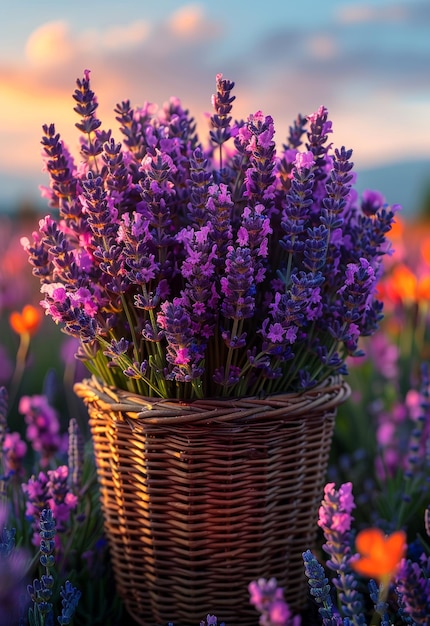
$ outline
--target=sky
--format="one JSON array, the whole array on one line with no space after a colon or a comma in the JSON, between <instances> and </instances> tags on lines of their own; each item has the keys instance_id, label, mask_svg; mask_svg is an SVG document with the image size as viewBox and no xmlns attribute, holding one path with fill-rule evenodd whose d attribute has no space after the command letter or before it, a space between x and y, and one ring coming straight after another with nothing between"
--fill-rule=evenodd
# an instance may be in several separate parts
<instances>
[{"instance_id":1,"label":"sky","mask_svg":"<svg viewBox=\"0 0 430 626\"><path fill-rule=\"evenodd\" d=\"M174 95L191 111L205 139L217 72L235 81L233 117L240 119L259 110L274 117L277 143L282 146L290 125L299 113L308 116L324 104L333 123L332 144L353 149L353 159L358 169L408 161L430 160L430 2L426 0L369 0L363 3L346 0L265 0L261 3L233 0L201 0L193 3L176 0L76 0L72 2L44 0L16 0L0 8L0 200L12 201L39 195L38 184L46 184L40 153L41 126L52 121L74 154L79 139L72 99L76 79L87 69L91 70L91 84L99 99L99 115L105 128L112 128L115 139L121 138L113 111L116 104L129 98L134 106L150 102L161 104Z\"/></svg>"}]
</instances>

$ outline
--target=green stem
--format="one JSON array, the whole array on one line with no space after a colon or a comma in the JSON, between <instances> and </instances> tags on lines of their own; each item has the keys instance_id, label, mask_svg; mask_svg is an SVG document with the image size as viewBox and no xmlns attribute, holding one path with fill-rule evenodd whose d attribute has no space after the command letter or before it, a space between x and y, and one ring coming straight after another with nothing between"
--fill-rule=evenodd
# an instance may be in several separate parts
<instances>
[{"instance_id":1,"label":"green stem","mask_svg":"<svg viewBox=\"0 0 430 626\"><path fill-rule=\"evenodd\" d=\"M134 321L132 318L126 299L123 293L121 295L121 300L123 307L130 329L133 345L133 354L135 360L138 364L140 359L139 351L135 326Z\"/></svg>"},{"instance_id":2,"label":"green stem","mask_svg":"<svg viewBox=\"0 0 430 626\"><path fill-rule=\"evenodd\" d=\"M227 382L232 362L234 348L229 347L228 350L226 362L225 367L224 377L224 381ZM234 318L232 331L230 337L232 338L236 336L238 332L239 320L236 318ZM228 395L226 387L224 386L222 396Z\"/></svg>"},{"instance_id":3,"label":"green stem","mask_svg":"<svg viewBox=\"0 0 430 626\"><path fill-rule=\"evenodd\" d=\"M30 333L27 332L20 334L20 343L17 352L15 370L10 385L9 402L9 406L12 407L17 396L22 379L24 374L30 342Z\"/></svg>"}]
</instances>

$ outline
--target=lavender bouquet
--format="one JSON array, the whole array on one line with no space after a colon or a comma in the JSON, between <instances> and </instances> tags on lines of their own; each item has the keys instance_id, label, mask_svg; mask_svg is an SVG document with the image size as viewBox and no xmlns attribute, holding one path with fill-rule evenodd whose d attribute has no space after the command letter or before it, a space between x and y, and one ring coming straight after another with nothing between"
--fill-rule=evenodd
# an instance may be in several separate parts
<instances>
[{"instance_id":1,"label":"lavender bouquet","mask_svg":"<svg viewBox=\"0 0 430 626\"><path fill-rule=\"evenodd\" d=\"M53 124L44 126L42 145L50 186L44 190L53 213L42 219L31 241L23 240L35 276L40 279L46 313L69 334L80 339L78 355L93 374L107 384L146 396L184 399L254 395L306 390L333 374L346 374L345 357L360 354L358 339L376 330L383 306L374 296L383 256L389 249L386 239L395 211L385 206L379 194L367 192L360 201L355 190L350 149L333 149L327 138L333 129L324 106L308 117L298 116L282 149L276 152L273 119L259 111L242 121L232 121L233 83L217 74L208 145L200 142L193 119L175 97L159 110L152 104L134 108L125 100L115 108L123 143L102 129L96 114L98 103L90 84L90 72L86 70L73 95L80 134L80 164L76 164Z\"/></svg>"}]
</instances>

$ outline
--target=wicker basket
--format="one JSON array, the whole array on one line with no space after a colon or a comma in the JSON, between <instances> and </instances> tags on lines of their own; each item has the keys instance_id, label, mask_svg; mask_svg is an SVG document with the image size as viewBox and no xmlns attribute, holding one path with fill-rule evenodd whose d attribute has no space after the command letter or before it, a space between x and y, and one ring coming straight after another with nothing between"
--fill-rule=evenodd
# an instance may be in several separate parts
<instances>
[{"instance_id":1,"label":"wicker basket","mask_svg":"<svg viewBox=\"0 0 430 626\"><path fill-rule=\"evenodd\" d=\"M147 398L103 386L93 379L75 385L75 391L88 406L106 531L109 542L118 591L131 615L142 626L164 625L171 620L177 626L197 624L210 612L230 626L258 624L258 613L249 604L248 583L260 577L276 577L293 609L300 610L307 598L307 587L301 553L315 543L318 504L321 500L333 430L336 407L349 396L349 388L341 379L331 379L306 394L282 394L263 399L213 400L185 403Z\"/></svg>"}]
</instances>

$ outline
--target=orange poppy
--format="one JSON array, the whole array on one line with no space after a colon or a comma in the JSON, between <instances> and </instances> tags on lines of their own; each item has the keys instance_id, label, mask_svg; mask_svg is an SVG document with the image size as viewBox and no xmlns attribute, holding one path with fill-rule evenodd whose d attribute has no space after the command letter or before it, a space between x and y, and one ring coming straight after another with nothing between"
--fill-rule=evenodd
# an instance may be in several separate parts
<instances>
[{"instance_id":1,"label":"orange poppy","mask_svg":"<svg viewBox=\"0 0 430 626\"><path fill-rule=\"evenodd\" d=\"M426 300L430 300L430 276L425 276L419 280L417 288L417 300L420 301Z\"/></svg>"},{"instance_id":2,"label":"orange poppy","mask_svg":"<svg viewBox=\"0 0 430 626\"><path fill-rule=\"evenodd\" d=\"M426 264L430 266L430 237L426 237L421 243L420 249L421 255L421 257Z\"/></svg>"},{"instance_id":3,"label":"orange poppy","mask_svg":"<svg viewBox=\"0 0 430 626\"><path fill-rule=\"evenodd\" d=\"M361 531L356 538L356 549L362 555L357 559L351 561L351 567L359 574L378 580L379 582L387 584L395 575L406 552L406 534L402 530L393 532L391 535L387 536L379 529L375 528L371 528Z\"/></svg>"},{"instance_id":4,"label":"orange poppy","mask_svg":"<svg viewBox=\"0 0 430 626\"><path fill-rule=\"evenodd\" d=\"M37 308L31 305L25 305L22 310L22 312L14 311L10 314L9 319L10 326L17 334L22 335L27 334L32 335L36 333L41 323L42 317L42 312L40 308Z\"/></svg>"},{"instance_id":5,"label":"orange poppy","mask_svg":"<svg viewBox=\"0 0 430 626\"><path fill-rule=\"evenodd\" d=\"M393 270L386 282L386 292L388 296L392 301L413 302L416 300L417 278L413 271L409 267L404 264L398 264Z\"/></svg>"}]
</instances>

